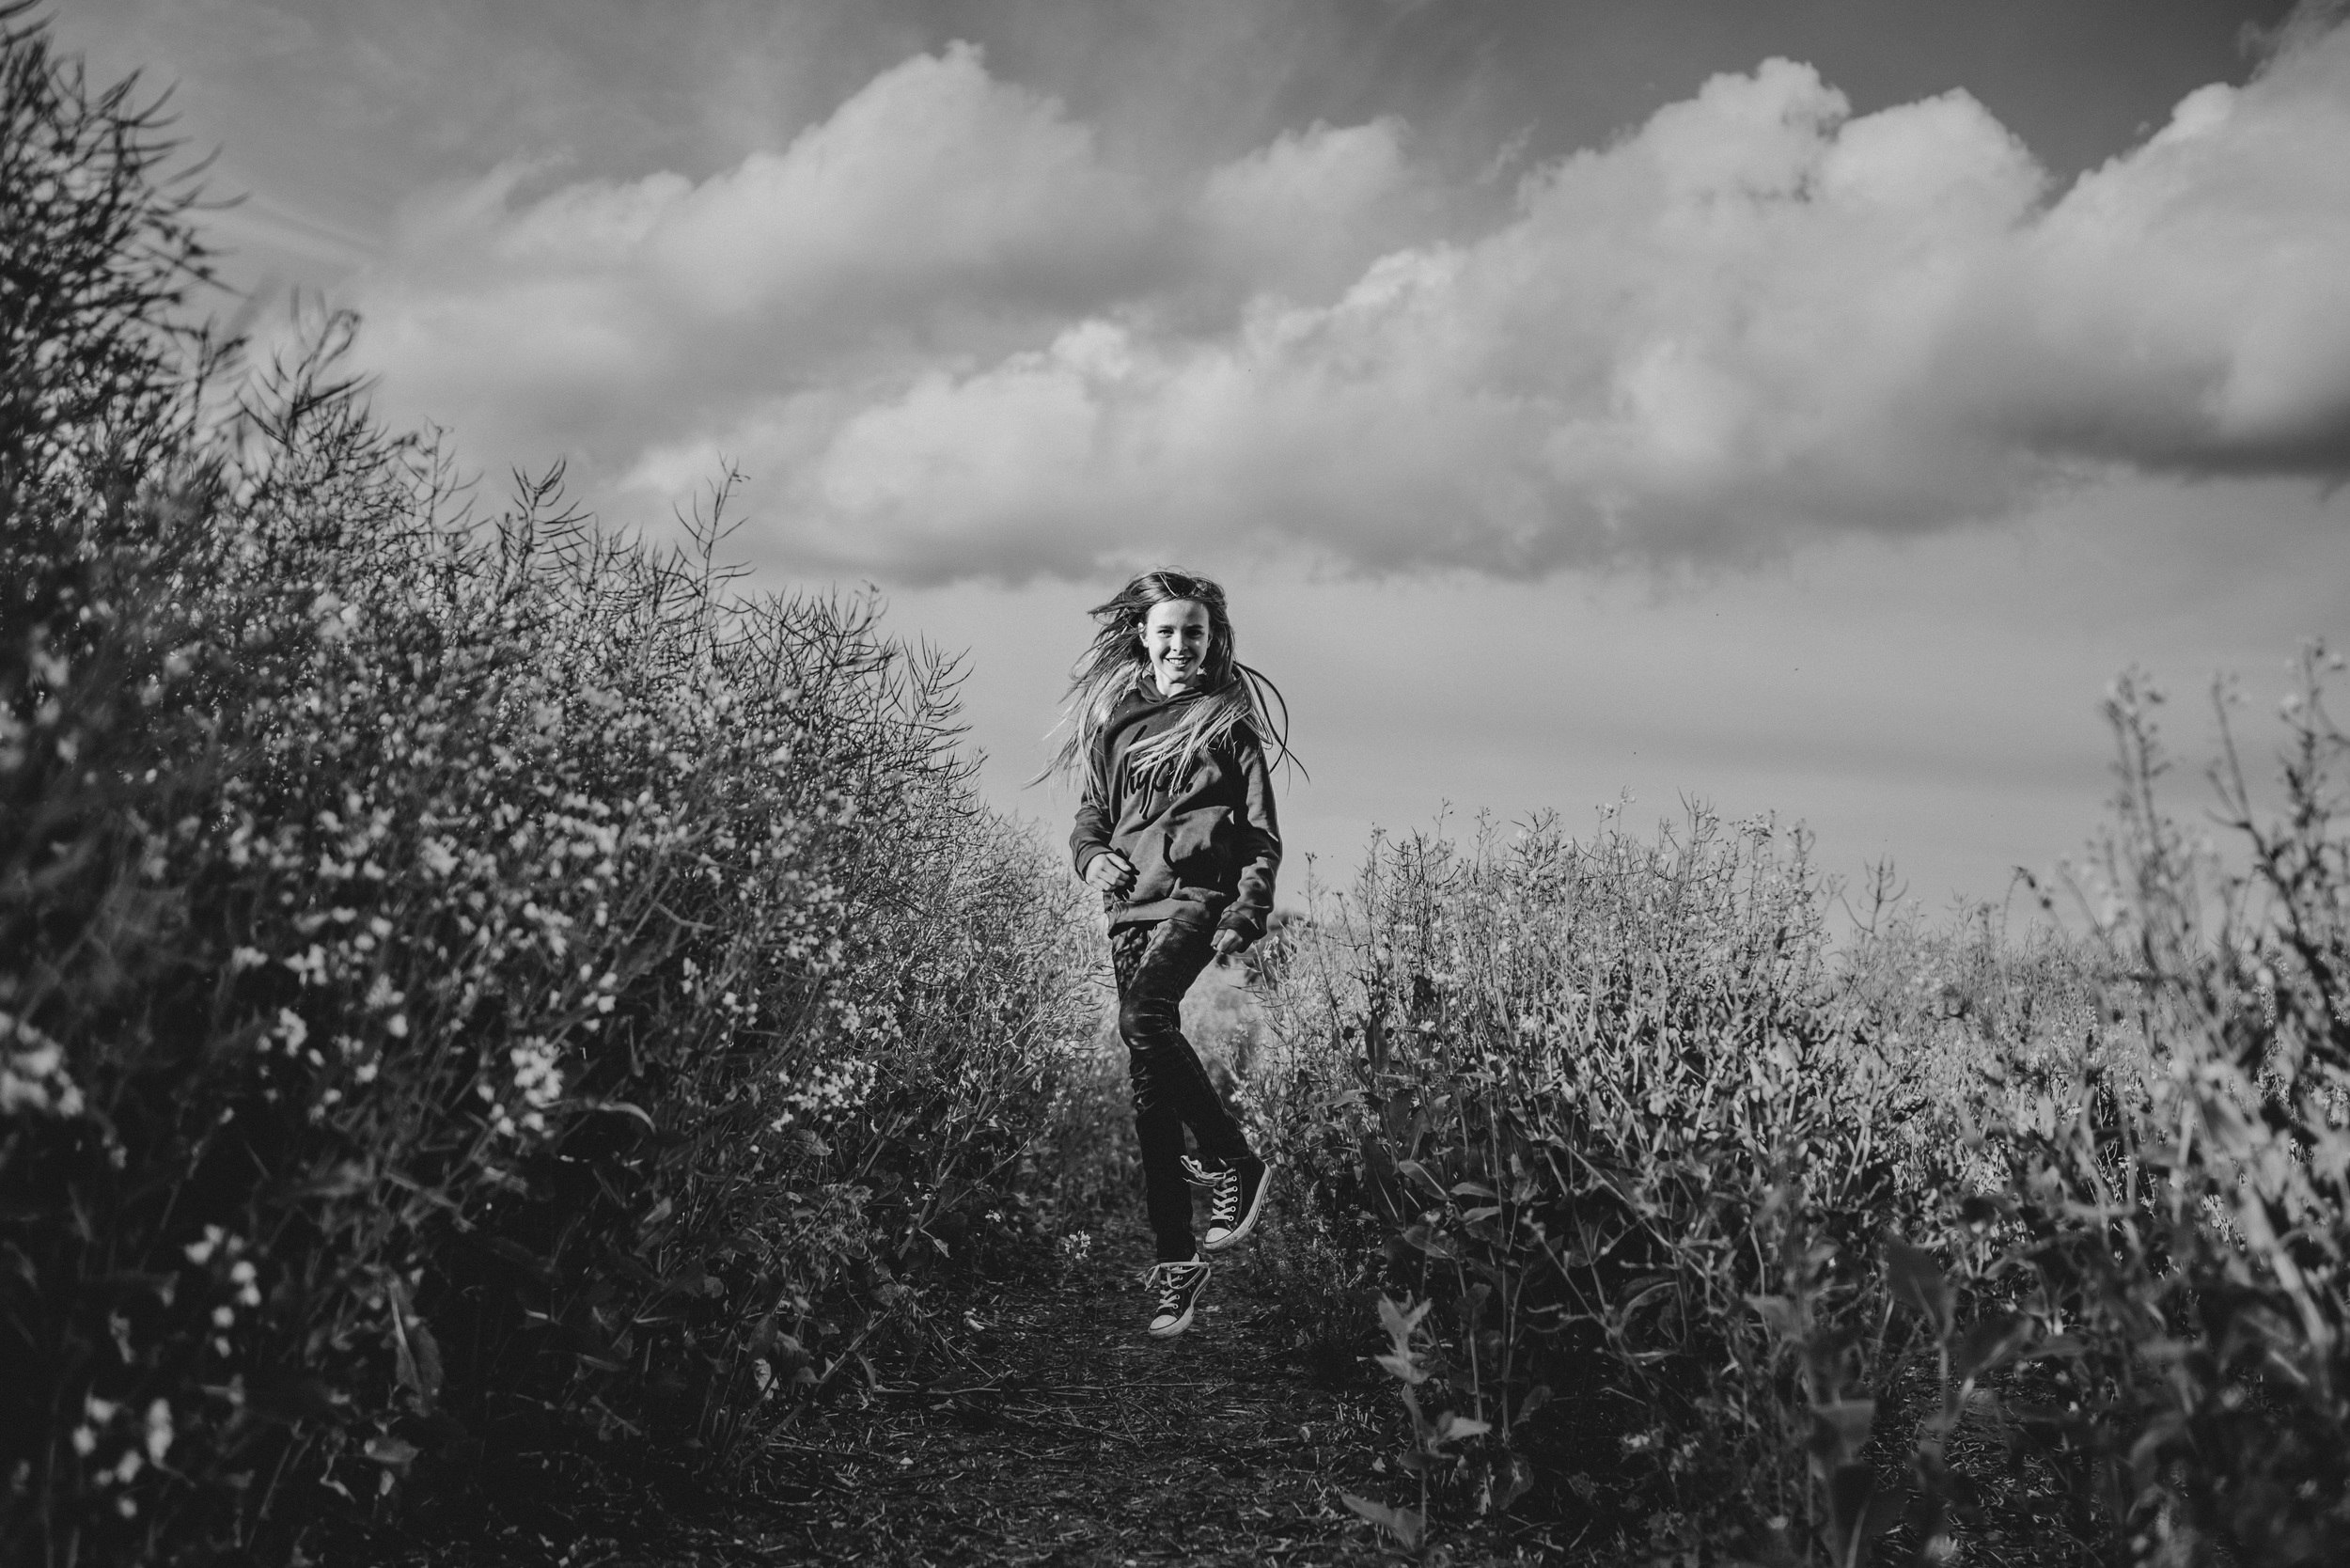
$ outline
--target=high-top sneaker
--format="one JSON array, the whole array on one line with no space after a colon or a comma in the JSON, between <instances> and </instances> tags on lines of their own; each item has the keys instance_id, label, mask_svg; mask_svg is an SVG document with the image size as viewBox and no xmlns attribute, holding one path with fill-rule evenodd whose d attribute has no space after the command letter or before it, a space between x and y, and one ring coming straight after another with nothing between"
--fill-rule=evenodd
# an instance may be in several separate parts
<instances>
[{"instance_id":1,"label":"high-top sneaker","mask_svg":"<svg viewBox=\"0 0 2350 1568\"><path fill-rule=\"evenodd\" d=\"M1246 1238L1263 1212L1270 1183L1271 1167L1253 1157L1220 1170L1211 1170L1196 1159L1186 1156L1183 1162L1186 1180L1210 1191L1211 1214L1204 1240L1205 1251L1223 1251Z\"/></svg>"},{"instance_id":2,"label":"high-top sneaker","mask_svg":"<svg viewBox=\"0 0 2350 1568\"><path fill-rule=\"evenodd\" d=\"M1155 1294L1155 1310L1148 1331L1155 1338L1170 1338L1183 1334L1192 1325L1198 1301L1210 1277L1212 1264L1197 1256L1191 1262L1156 1263L1148 1273L1145 1283Z\"/></svg>"}]
</instances>

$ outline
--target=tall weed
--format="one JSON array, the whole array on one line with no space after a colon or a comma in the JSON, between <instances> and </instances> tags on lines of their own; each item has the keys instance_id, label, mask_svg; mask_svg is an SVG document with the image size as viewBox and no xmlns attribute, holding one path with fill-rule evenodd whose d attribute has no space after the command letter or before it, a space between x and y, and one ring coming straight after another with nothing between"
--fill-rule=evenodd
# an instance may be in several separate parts
<instances>
[{"instance_id":1,"label":"tall weed","mask_svg":"<svg viewBox=\"0 0 2350 1568\"><path fill-rule=\"evenodd\" d=\"M1519 1425L1561 1395L1578 1413L1559 1463L1640 1478L1649 1505L1701 1510L1732 1475L1766 1493L1796 1483L1773 1478L1778 1437L1712 1369L1762 1359L1765 1341L1745 1297L1769 1290L1779 1251L1770 1227L1790 1188L1822 1222L1860 1238L1894 1185L1883 1082L1841 1023L1816 887L1800 852L1762 822L1728 826L1697 812L1680 832L1644 842L1612 827L1578 841L1545 819L1506 842L1487 832L1465 849L1428 836L1380 844L1356 890L1294 936L1278 976L1284 1088L1275 1118L1284 1156L1306 1177L1319 1217L1335 1230L1383 1234L1387 1274L1437 1305L1448 1379L1464 1410L1495 1428L1466 1480L1481 1507L1506 1507L1532 1480Z\"/></svg>"},{"instance_id":2,"label":"tall weed","mask_svg":"<svg viewBox=\"0 0 2350 1568\"><path fill-rule=\"evenodd\" d=\"M434 444L384 431L341 367L353 322L320 320L302 356L231 382L202 338L174 328L201 257L130 99L93 93L8 11L7 165L55 168L5 189L27 266L9 295L8 426L0 447L0 1538L21 1560L277 1557L494 1482L523 1450L656 1438L723 1467L924 1316L920 1281L1019 1222L1010 1189L1091 1007L1077 980L1094 939L1058 861L976 801L956 739L953 666L884 635L864 600L744 596L714 564L723 486L689 550L663 552L602 535L563 511L556 476L525 487L509 514L478 523ZM86 276L112 244L141 287L92 296Z\"/></svg>"},{"instance_id":3,"label":"tall weed","mask_svg":"<svg viewBox=\"0 0 2350 1568\"><path fill-rule=\"evenodd\" d=\"M1428 1363L1458 1409L1492 1429L1437 1456L1437 1504L1495 1511L1527 1495L1608 1526L1634 1557L1852 1564L1876 1560L2204 1563L2334 1561L2350 1543L2343 1457L2343 1184L2350 1161L2341 987L2350 946L2350 868L2338 783L2345 739L2325 712L2320 655L2289 703L2282 818L2263 820L2232 751L2217 775L2239 870L2162 814L2154 787L2165 767L2142 682L2121 682L2112 705L2123 783L2078 937L2044 922L2017 936L1990 910L1939 927L1888 909L1835 949L1800 838L1701 813L1648 841L1604 823L1580 840L1543 819L1516 835L1378 842L1355 888L1291 928L1265 964L1277 1027L1253 1084L1306 1200L1275 1246L1319 1265L1294 1272L1355 1351L1382 1291L1432 1302Z\"/></svg>"}]
</instances>

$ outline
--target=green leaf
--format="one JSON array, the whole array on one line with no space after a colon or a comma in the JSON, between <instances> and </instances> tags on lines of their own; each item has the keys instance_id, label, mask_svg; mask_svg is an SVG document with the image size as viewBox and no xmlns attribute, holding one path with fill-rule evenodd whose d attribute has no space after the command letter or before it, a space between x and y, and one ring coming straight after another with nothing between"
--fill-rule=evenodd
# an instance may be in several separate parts
<instances>
[{"instance_id":1,"label":"green leaf","mask_svg":"<svg viewBox=\"0 0 2350 1568\"><path fill-rule=\"evenodd\" d=\"M443 1369L437 1344L429 1328L415 1315L404 1281L393 1275L387 1281L387 1294L391 1309L397 1381L413 1391L429 1407L442 1386Z\"/></svg>"},{"instance_id":2,"label":"green leaf","mask_svg":"<svg viewBox=\"0 0 2350 1568\"><path fill-rule=\"evenodd\" d=\"M1785 1340L1794 1339L1797 1333L1795 1309L1792 1301L1785 1297L1774 1295L1749 1295L1746 1299L1762 1318L1767 1330L1775 1337Z\"/></svg>"},{"instance_id":3,"label":"green leaf","mask_svg":"<svg viewBox=\"0 0 2350 1568\"><path fill-rule=\"evenodd\" d=\"M2188 1431L2188 1422L2184 1416L2174 1411L2156 1418L2132 1446L2128 1457L2129 1466L2141 1478L2152 1478L2163 1451Z\"/></svg>"},{"instance_id":4,"label":"green leaf","mask_svg":"<svg viewBox=\"0 0 2350 1568\"><path fill-rule=\"evenodd\" d=\"M1975 1323L1961 1339L1952 1355L1952 1372L1963 1381L2005 1364L2022 1344L2029 1330L2029 1321L2012 1313L1994 1313Z\"/></svg>"},{"instance_id":5,"label":"green leaf","mask_svg":"<svg viewBox=\"0 0 2350 1568\"><path fill-rule=\"evenodd\" d=\"M1530 1489L1533 1483L1533 1472L1523 1459L1512 1455L1506 1473L1487 1478L1484 1511L1490 1513L1501 1513Z\"/></svg>"},{"instance_id":6,"label":"green leaf","mask_svg":"<svg viewBox=\"0 0 2350 1568\"><path fill-rule=\"evenodd\" d=\"M641 1107L634 1104L622 1101L608 1100L589 1103L584 1107L592 1112L601 1111L616 1113L633 1117L640 1121L650 1130L657 1130L650 1115Z\"/></svg>"},{"instance_id":7,"label":"green leaf","mask_svg":"<svg viewBox=\"0 0 2350 1568\"><path fill-rule=\"evenodd\" d=\"M396 1436L377 1435L368 1439L364 1450L368 1458L396 1470L404 1470L421 1452L415 1446Z\"/></svg>"},{"instance_id":8,"label":"green leaf","mask_svg":"<svg viewBox=\"0 0 2350 1568\"><path fill-rule=\"evenodd\" d=\"M1835 1465L1855 1460L1868 1440L1873 1421L1876 1402L1868 1400L1825 1403L1811 1407L1815 1427L1809 1446L1815 1455Z\"/></svg>"},{"instance_id":9,"label":"green leaf","mask_svg":"<svg viewBox=\"0 0 2350 1568\"><path fill-rule=\"evenodd\" d=\"M410 1325L417 1372L419 1389L428 1401L435 1399L444 1382L444 1368L436 1339L429 1325L422 1319L415 1319Z\"/></svg>"},{"instance_id":10,"label":"green leaf","mask_svg":"<svg viewBox=\"0 0 2350 1568\"><path fill-rule=\"evenodd\" d=\"M1867 1530L1876 1482L1874 1468L1863 1463L1848 1463L1838 1466L1830 1475L1826 1490L1829 1508L1829 1539L1831 1559L1838 1568L1857 1568L1864 1560L1869 1537Z\"/></svg>"},{"instance_id":11,"label":"green leaf","mask_svg":"<svg viewBox=\"0 0 2350 1568\"><path fill-rule=\"evenodd\" d=\"M1341 1500L1353 1512L1386 1529L1407 1550L1417 1550L1424 1529L1424 1518L1418 1511L1395 1509L1346 1492L1340 1492Z\"/></svg>"},{"instance_id":12,"label":"green leaf","mask_svg":"<svg viewBox=\"0 0 2350 1568\"><path fill-rule=\"evenodd\" d=\"M1395 1168L1402 1175L1416 1178L1438 1194L1442 1194L1446 1191L1439 1179L1416 1159L1405 1159L1398 1162Z\"/></svg>"},{"instance_id":13,"label":"green leaf","mask_svg":"<svg viewBox=\"0 0 2350 1568\"><path fill-rule=\"evenodd\" d=\"M1628 1318L1655 1297L1668 1294L1673 1289L1673 1281L1670 1276L1658 1275L1636 1278L1627 1285L1617 1308L1620 1316Z\"/></svg>"},{"instance_id":14,"label":"green leaf","mask_svg":"<svg viewBox=\"0 0 2350 1568\"><path fill-rule=\"evenodd\" d=\"M1889 1284L1895 1298L1910 1306L1926 1318L1939 1339L1950 1332L1951 1317L1951 1293L1932 1255L1889 1232L1885 1237L1885 1262Z\"/></svg>"},{"instance_id":15,"label":"green leaf","mask_svg":"<svg viewBox=\"0 0 2350 1568\"><path fill-rule=\"evenodd\" d=\"M372 1184L372 1175L365 1167L353 1162L343 1162L324 1170L294 1190L295 1198L344 1198L363 1190Z\"/></svg>"},{"instance_id":16,"label":"green leaf","mask_svg":"<svg viewBox=\"0 0 2350 1568\"><path fill-rule=\"evenodd\" d=\"M1448 1413L1442 1419L1440 1429L1440 1440L1448 1442L1460 1440L1492 1432L1491 1424L1482 1420Z\"/></svg>"},{"instance_id":17,"label":"green leaf","mask_svg":"<svg viewBox=\"0 0 2350 1568\"><path fill-rule=\"evenodd\" d=\"M1432 1309L1433 1302L1424 1301L1408 1308L1382 1294L1378 1309L1384 1330L1401 1346L1408 1343L1410 1334L1417 1329Z\"/></svg>"},{"instance_id":18,"label":"green leaf","mask_svg":"<svg viewBox=\"0 0 2350 1568\"><path fill-rule=\"evenodd\" d=\"M1424 1223L1415 1223L1404 1231L1402 1238L1406 1245L1438 1258L1450 1258L1456 1255L1457 1248L1450 1237Z\"/></svg>"}]
</instances>

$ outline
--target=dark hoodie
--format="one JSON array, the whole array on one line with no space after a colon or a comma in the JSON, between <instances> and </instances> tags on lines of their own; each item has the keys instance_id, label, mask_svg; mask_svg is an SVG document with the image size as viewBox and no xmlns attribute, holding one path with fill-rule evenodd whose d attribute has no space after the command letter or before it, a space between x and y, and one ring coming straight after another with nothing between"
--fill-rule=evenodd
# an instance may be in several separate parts
<instances>
[{"instance_id":1,"label":"dark hoodie","mask_svg":"<svg viewBox=\"0 0 2350 1568\"><path fill-rule=\"evenodd\" d=\"M1217 925L1254 940L1263 935L1281 851L1269 770L1260 741L1246 724L1200 756L1179 776L1167 766L1137 778L1127 763L1131 749L1177 722L1198 691L1164 697L1143 689L1120 701L1095 739L1089 780L1070 844L1080 877L1098 855L1115 849L1136 869L1136 879L1124 897L1104 894L1111 926L1164 919L1187 902L1222 914Z\"/></svg>"}]
</instances>

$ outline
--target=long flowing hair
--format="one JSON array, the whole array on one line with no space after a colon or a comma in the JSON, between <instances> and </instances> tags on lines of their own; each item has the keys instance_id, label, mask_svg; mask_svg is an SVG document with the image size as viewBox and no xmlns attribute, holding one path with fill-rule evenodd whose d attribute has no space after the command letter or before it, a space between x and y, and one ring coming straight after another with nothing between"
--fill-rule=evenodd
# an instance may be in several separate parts
<instances>
[{"instance_id":1,"label":"long flowing hair","mask_svg":"<svg viewBox=\"0 0 2350 1568\"><path fill-rule=\"evenodd\" d=\"M1174 568L1159 568L1134 576L1113 598L1089 611L1099 625L1088 651L1075 664L1057 732L1061 737L1041 779L1058 775L1078 778L1084 789L1106 796L1109 779L1093 776L1095 742L1117 706L1132 691L1155 689L1140 635L1152 609L1162 602L1187 601L1201 604L1209 616L1209 643L1198 690L1176 722L1128 754L1138 773L1171 766L1179 775L1246 725L1277 761L1296 762L1288 744L1288 712L1277 687L1260 672L1239 662L1224 590L1211 579Z\"/></svg>"}]
</instances>

